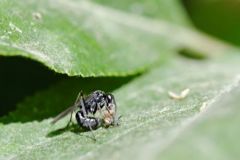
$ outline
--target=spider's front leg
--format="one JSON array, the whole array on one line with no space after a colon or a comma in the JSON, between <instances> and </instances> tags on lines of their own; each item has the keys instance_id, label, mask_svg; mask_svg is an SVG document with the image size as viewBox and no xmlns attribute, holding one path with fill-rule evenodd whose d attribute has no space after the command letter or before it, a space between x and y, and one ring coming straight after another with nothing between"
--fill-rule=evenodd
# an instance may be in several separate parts
<instances>
[{"instance_id":1,"label":"spider's front leg","mask_svg":"<svg viewBox=\"0 0 240 160\"><path fill-rule=\"evenodd\" d=\"M75 101L74 106L78 106L79 101L82 99L83 95L82 91L80 91ZM72 115L74 111L72 110L70 114L70 119L67 125L68 128L72 122Z\"/></svg>"}]
</instances>

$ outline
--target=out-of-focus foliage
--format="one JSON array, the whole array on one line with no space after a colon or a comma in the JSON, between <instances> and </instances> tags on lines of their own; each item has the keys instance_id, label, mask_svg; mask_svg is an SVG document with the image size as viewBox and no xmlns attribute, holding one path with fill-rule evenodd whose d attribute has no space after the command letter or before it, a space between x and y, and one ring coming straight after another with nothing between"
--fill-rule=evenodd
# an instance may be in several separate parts
<instances>
[{"instance_id":1,"label":"out-of-focus foliage","mask_svg":"<svg viewBox=\"0 0 240 160\"><path fill-rule=\"evenodd\" d=\"M200 29L206 32L222 39L226 41L228 41L236 45L240 45L240 34L239 30L240 26L240 1L236 0L183 0L191 18L192 19L194 24Z\"/></svg>"}]
</instances>

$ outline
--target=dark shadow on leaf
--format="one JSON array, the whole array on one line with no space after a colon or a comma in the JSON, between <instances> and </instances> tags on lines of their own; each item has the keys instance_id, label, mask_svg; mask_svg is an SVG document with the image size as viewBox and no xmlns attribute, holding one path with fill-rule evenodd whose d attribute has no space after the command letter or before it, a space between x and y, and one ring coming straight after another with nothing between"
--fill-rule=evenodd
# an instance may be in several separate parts
<instances>
[{"instance_id":1,"label":"dark shadow on leaf","mask_svg":"<svg viewBox=\"0 0 240 160\"><path fill-rule=\"evenodd\" d=\"M88 132L89 131L82 129L84 128L80 128L77 124L73 124L71 125L66 125L65 127L57 129L48 133L46 136L47 137L53 137L63 134L64 132L68 132L70 131L77 134L80 133L84 132Z\"/></svg>"},{"instance_id":2,"label":"dark shadow on leaf","mask_svg":"<svg viewBox=\"0 0 240 160\"><path fill-rule=\"evenodd\" d=\"M199 51L195 50L191 48L183 47L184 48L180 48L178 51L178 54L187 58L198 60L203 60L207 58L206 56L207 55Z\"/></svg>"},{"instance_id":3,"label":"dark shadow on leaf","mask_svg":"<svg viewBox=\"0 0 240 160\"><path fill-rule=\"evenodd\" d=\"M24 97L29 96L35 93L36 91L44 89L59 81L67 78L67 76L60 74L55 73L50 70L42 64L32 60L21 57L6 57L0 56L0 90L1 88L0 95L0 116L6 115L8 113L16 109L16 104L22 101Z\"/></svg>"},{"instance_id":4,"label":"dark shadow on leaf","mask_svg":"<svg viewBox=\"0 0 240 160\"><path fill-rule=\"evenodd\" d=\"M57 129L48 133L46 136L46 137L50 138L61 135L62 134L66 132L72 132L81 136L83 136L83 135L80 134L86 132L91 132L91 131L84 129L80 127L76 124L72 124L70 125L66 125L65 127ZM90 136L85 135L84 136L84 137L92 139L93 141L97 141L96 140L93 136L88 135Z\"/></svg>"},{"instance_id":5,"label":"dark shadow on leaf","mask_svg":"<svg viewBox=\"0 0 240 160\"><path fill-rule=\"evenodd\" d=\"M102 77L94 78L70 77L63 75L57 74L46 67L36 62L28 62L24 68L21 67L21 65L17 65L19 70L15 69L14 73L20 72L18 74L10 76L4 82L9 85L14 84L15 89L13 88L2 90L3 92L7 92L8 96L10 96L10 100L14 99L12 104L16 105L16 108L14 110L10 106L10 112L5 109L0 108L0 110L5 110L4 116L0 117L0 123L9 124L7 123L19 122L23 123L28 122L35 120L40 121L50 117L54 117L62 111L73 104L80 90L81 90L86 94L99 89L108 92L115 90L125 84L137 77L139 75L124 77ZM19 82L17 77L21 76L25 76L26 82L21 84L24 79ZM2 70L1 74L4 76L11 73L8 72L8 68L6 68L6 71ZM42 75L35 77L27 73L36 73ZM15 61L21 64L21 57L19 60L18 57ZM29 88L29 92L25 92L23 88ZM24 69L26 74L22 74L22 69ZM0 99L4 99L1 95L5 94L0 94ZM22 61L25 63L26 59ZM31 67L35 65L38 67ZM40 73L42 72L48 72L46 73ZM41 83L43 80L44 84ZM20 104L18 102L21 100ZM8 105L5 106L9 107Z\"/></svg>"}]
</instances>

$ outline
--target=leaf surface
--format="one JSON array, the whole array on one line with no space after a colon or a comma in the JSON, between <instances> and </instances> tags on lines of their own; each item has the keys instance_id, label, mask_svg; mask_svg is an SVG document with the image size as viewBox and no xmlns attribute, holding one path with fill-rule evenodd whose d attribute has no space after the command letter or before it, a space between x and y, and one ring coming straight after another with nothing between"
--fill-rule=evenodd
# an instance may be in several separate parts
<instances>
[{"instance_id":1,"label":"leaf surface","mask_svg":"<svg viewBox=\"0 0 240 160\"><path fill-rule=\"evenodd\" d=\"M1 28L0 33L0 54L6 56L23 56L40 62L56 72L66 74L70 76L81 76L85 77L94 76L121 76L138 73L150 68L154 65L168 60L169 55L173 50L177 51L183 48L188 48L199 51L204 55L209 55L222 52L227 47L195 31L190 26L184 12L176 1L165 1L159 2L158 6L167 6L172 9L156 10L151 13L144 13L140 15L127 10L119 10L124 7L129 8L133 2L129 3L123 3L119 9L108 7L117 5L106 1L104 6L93 1L57 0L59 1L49 0L37 1L27 0L23 3L17 0L10 1L6 0L0 0L0 24ZM155 5L155 2L138 2L148 12L151 4ZM156 18L150 18L150 15L156 15Z\"/></svg>"},{"instance_id":2,"label":"leaf surface","mask_svg":"<svg viewBox=\"0 0 240 160\"><path fill-rule=\"evenodd\" d=\"M163 41L161 37L151 34L147 31L143 31L137 26L144 23L136 19L129 14L100 5L92 1L72 1L60 0L56 1L50 0L36 1L28 0L24 2L16 0L11 1L5 0L0 0L0 24L1 28L0 33L0 54L6 56L23 56L40 62L59 73L64 73L73 76L79 75L84 76L121 76L141 72L160 60L165 60L166 50L173 48ZM163 14L159 13L166 21L173 21L166 14L165 10ZM176 18L180 16L183 17L182 10L178 9L175 13ZM135 25L127 24L133 19L140 24ZM181 18L185 22L187 18ZM148 23L148 28L152 25ZM178 5L174 3L173 7Z\"/></svg>"},{"instance_id":3,"label":"leaf surface","mask_svg":"<svg viewBox=\"0 0 240 160\"><path fill-rule=\"evenodd\" d=\"M156 159L160 157L163 159L184 159L188 158L199 159L217 159L221 160L228 159L237 159L240 155L238 151L239 145L239 137L240 131L238 126L239 124L239 95L240 97L239 76L236 80L235 85L229 87L226 91L222 96L217 98L216 101L206 108L203 113L193 118L193 123L188 124L176 140L170 145L164 149L162 153L156 153ZM188 149L191 148L191 151Z\"/></svg>"},{"instance_id":4,"label":"leaf surface","mask_svg":"<svg viewBox=\"0 0 240 160\"><path fill-rule=\"evenodd\" d=\"M65 126L69 118L67 117L54 126L49 125L51 119L47 119L42 121L34 121L26 123L12 123L0 126L0 141L1 147L0 152L1 158L8 159L97 159L104 159L108 158L113 159L118 159L137 158L142 159L146 158L150 159L159 154L161 155L163 150L169 146L167 151L175 153L170 144L174 141L176 137L181 136L182 130L186 129L186 124L194 124L195 122L190 120L195 116L201 114L206 114L202 111L205 103L210 106L214 102L219 100L227 92L237 87L239 78L239 64L237 61L238 55L216 60L208 61L194 61L181 58L177 58L170 63L163 65L140 77L113 92L116 97L119 108L119 112L123 117L121 122L121 126L107 129L101 128L94 132L98 142L92 141L90 132L82 132L69 129L58 130ZM27 99L19 105L18 111L12 113L8 119L11 123L11 117L18 117L25 111L27 106L36 112L26 112L25 116L32 116L37 115L45 110L54 110L53 107L61 106L63 96L67 103L73 101L72 93L78 88L82 88L80 83L74 83L70 80L61 83L52 88ZM185 88L189 88L191 93L181 100L170 99L168 91L179 93ZM192 128L187 128L189 133Z\"/></svg>"}]
</instances>

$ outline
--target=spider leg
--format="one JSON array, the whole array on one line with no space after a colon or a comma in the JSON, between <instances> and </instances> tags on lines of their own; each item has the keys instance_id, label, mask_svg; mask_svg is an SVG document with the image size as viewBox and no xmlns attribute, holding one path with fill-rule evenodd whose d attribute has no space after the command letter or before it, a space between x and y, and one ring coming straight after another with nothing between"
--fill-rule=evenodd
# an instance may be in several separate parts
<instances>
[{"instance_id":1,"label":"spider leg","mask_svg":"<svg viewBox=\"0 0 240 160\"><path fill-rule=\"evenodd\" d=\"M82 93L82 92L81 90L78 94L78 95L75 101L74 105L77 106L77 104L79 101L81 97ZM67 125L68 128L72 122L72 115L74 111L73 109L70 114L70 118L69 121Z\"/></svg>"},{"instance_id":2,"label":"spider leg","mask_svg":"<svg viewBox=\"0 0 240 160\"><path fill-rule=\"evenodd\" d=\"M81 109L83 112L83 116L86 117L87 115L86 109L84 103L84 99L82 91L80 93L80 104L82 108Z\"/></svg>"},{"instance_id":3,"label":"spider leg","mask_svg":"<svg viewBox=\"0 0 240 160\"><path fill-rule=\"evenodd\" d=\"M103 117L103 113L101 108L99 104L97 104L97 108L99 111L101 115L101 117Z\"/></svg>"}]
</instances>

